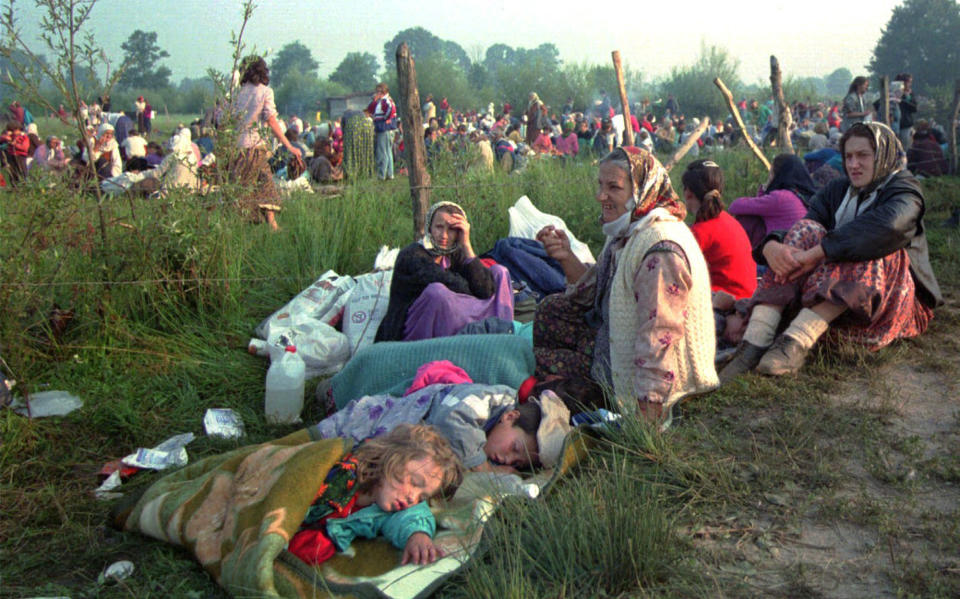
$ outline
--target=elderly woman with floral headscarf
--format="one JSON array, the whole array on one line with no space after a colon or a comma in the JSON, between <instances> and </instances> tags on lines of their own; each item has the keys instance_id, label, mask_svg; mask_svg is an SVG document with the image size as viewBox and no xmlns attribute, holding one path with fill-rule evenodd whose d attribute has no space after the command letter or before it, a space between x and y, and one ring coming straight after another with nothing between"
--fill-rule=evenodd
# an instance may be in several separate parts
<instances>
[{"instance_id":1,"label":"elderly woman with floral headscarf","mask_svg":"<svg viewBox=\"0 0 960 599\"><path fill-rule=\"evenodd\" d=\"M399 252L394 269L387 312L377 332L376 341L408 341L453 335L469 323L493 317L508 321L513 320L513 294L508 271L497 264L488 268L476 256L470 240L470 224L462 207L452 202L438 202L431 207L426 218L427 232L421 240L405 247Z\"/></svg>"},{"instance_id":2,"label":"elderly woman with floral headscarf","mask_svg":"<svg viewBox=\"0 0 960 599\"><path fill-rule=\"evenodd\" d=\"M842 137L840 146L846 178L833 180L810 200L807 215L788 230L771 233L755 251L755 259L769 265L749 303L752 307L749 324L731 362L722 371L721 380L726 381L754 368L763 374L780 375L798 372L813 344L831 327L843 337L877 350L897 339L917 336L925 330L933 314L933 308L943 301L929 259L923 221L925 205L921 187L905 166L905 156L899 140L890 128L880 123L854 123ZM784 332L775 336L785 308L789 306L801 308Z\"/></svg>"},{"instance_id":3,"label":"elderly woman with floral headscarf","mask_svg":"<svg viewBox=\"0 0 960 599\"><path fill-rule=\"evenodd\" d=\"M597 200L601 209L600 223L607 240L597 264L587 268L571 251L567 233L548 225L537 234L549 255L560 263L569 285L565 293L548 296L537 308L533 329L537 379L547 385L565 379L589 380L605 389L614 408L623 413L638 413L650 419L669 419L671 406L685 397L716 388L718 378L714 367L715 337L708 269L696 240L683 221L687 211L672 188L667 172L651 153L633 146L616 149L599 162Z\"/></svg>"}]
</instances>

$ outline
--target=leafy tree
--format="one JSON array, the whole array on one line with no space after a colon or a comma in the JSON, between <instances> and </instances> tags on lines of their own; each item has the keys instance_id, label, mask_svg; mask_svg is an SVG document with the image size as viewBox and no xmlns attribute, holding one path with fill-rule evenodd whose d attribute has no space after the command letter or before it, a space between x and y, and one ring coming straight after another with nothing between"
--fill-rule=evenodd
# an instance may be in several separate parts
<instances>
[{"instance_id":1,"label":"leafy tree","mask_svg":"<svg viewBox=\"0 0 960 599\"><path fill-rule=\"evenodd\" d=\"M788 76L783 78L782 85L784 96L787 103L801 102L805 103L815 101L824 95L823 79L816 77L796 77Z\"/></svg>"},{"instance_id":2,"label":"leafy tree","mask_svg":"<svg viewBox=\"0 0 960 599\"><path fill-rule=\"evenodd\" d=\"M901 72L910 72L914 77L914 89L925 94L929 88L946 83L960 72L960 4L955 0L906 0L903 4L894 8L892 15L875 47L869 68L874 76L893 76Z\"/></svg>"},{"instance_id":3,"label":"leafy tree","mask_svg":"<svg viewBox=\"0 0 960 599\"><path fill-rule=\"evenodd\" d=\"M595 65L583 64L565 64L558 78L559 88L548 93L552 93L549 103L558 111L567 98L572 98L574 109L586 111L600 98L600 89L607 90L615 108L619 111L620 103L616 88L616 76L612 65ZM624 64L623 75L629 101L634 104L642 99L643 79L641 73Z\"/></svg>"},{"instance_id":4,"label":"leafy tree","mask_svg":"<svg viewBox=\"0 0 960 599\"><path fill-rule=\"evenodd\" d=\"M497 101L508 100L518 111L525 107L530 91L536 91L542 100L549 105L559 108L565 98L560 98L562 88L564 83L559 75L559 52L553 44L547 43L533 49L513 48L504 44L495 44L487 49L484 62L487 72L487 80L497 96Z\"/></svg>"},{"instance_id":5,"label":"leafy tree","mask_svg":"<svg viewBox=\"0 0 960 599\"><path fill-rule=\"evenodd\" d=\"M350 91L339 83L320 79L314 75L301 73L296 69L292 69L280 85L275 87L275 99L278 110L282 115L296 114L303 118L312 117L317 110L326 110L325 101L327 97L343 95Z\"/></svg>"},{"instance_id":6,"label":"leafy tree","mask_svg":"<svg viewBox=\"0 0 960 599\"><path fill-rule=\"evenodd\" d=\"M467 78L471 86L476 90L480 90L487 86L489 79L487 70L481 62L473 62L470 67L467 74Z\"/></svg>"},{"instance_id":7,"label":"leafy tree","mask_svg":"<svg viewBox=\"0 0 960 599\"><path fill-rule=\"evenodd\" d=\"M495 72L502 66L515 64L515 50L511 47L502 43L492 45L488 48L485 54L484 63L485 68L490 72Z\"/></svg>"},{"instance_id":8,"label":"leafy tree","mask_svg":"<svg viewBox=\"0 0 960 599\"><path fill-rule=\"evenodd\" d=\"M378 81L377 75L379 68L376 57L369 53L349 52L333 73L329 76L329 80L340 84L350 91L372 91Z\"/></svg>"},{"instance_id":9,"label":"leafy tree","mask_svg":"<svg viewBox=\"0 0 960 599\"><path fill-rule=\"evenodd\" d=\"M452 41L443 41L442 48L443 55L447 58L455 62L459 67L465 71L471 66L471 62L467 53L460 45Z\"/></svg>"},{"instance_id":10,"label":"leafy tree","mask_svg":"<svg viewBox=\"0 0 960 599\"><path fill-rule=\"evenodd\" d=\"M311 50L298 41L285 44L270 63L270 75L272 84L277 85L282 84L290 73L294 71L303 76L317 78L317 70L320 64L313 58Z\"/></svg>"},{"instance_id":11,"label":"leafy tree","mask_svg":"<svg viewBox=\"0 0 960 599\"><path fill-rule=\"evenodd\" d=\"M155 88L166 87L169 83L170 69L163 65L159 65L158 61L169 56L168 52L158 46L156 32L147 32L137 29L130 36L121 46L124 53L124 60L125 68L118 83L121 87L130 88Z\"/></svg>"},{"instance_id":12,"label":"leafy tree","mask_svg":"<svg viewBox=\"0 0 960 599\"><path fill-rule=\"evenodd\" d=\"M724 47L702 45L697 62L692 65L672 68L670 76L661 82L660 88L663 95L674 94L679 103L682 113L689 117L699 117L705 115L715 118L727 115L729 110L722 96L713 83L714 78L719 77L732 92L736 95L741 83L738 73L739 61L731 56Z\"/></svg>"},{"instance_id":13,"label":"leafy tree","mask_svg":"<svg viewBox=\"0 0 960 599\"><path fill-rule=\"evenodd\" d=\"M854 77L851 71L846 68L838 68L825 77L826 93L833 97L843 97L846 93Z\"/></svg>"},{"instance_id":14,"label":"leafy tree","mask_svg":"<svg viewBox=\"0 0 960 599\"><path fill-rule=\"evenodd\" d=\"M414 27L400 31L390 40L384 44L384 62L386 71L391 74L396 73L396 51L401 42L407 43L412 56L419 62L425 58L438 56L446 58L465 72L470 66L471 62L465 50L455 42L443 40L422 27ZM418 77L421 70L418 69Z\"/></svg>"},{"instance_id":15,"label":"leafy tree","mask_svg":"<svg viewBox=\"0 0 960 599\"><path fill-rule=\"evenodd\" d=\"M428 93L432 93L437 102L443 97L447 97L449 103L453 106L459 108L478 108L482 98L478 97L477 92L469 84L466 75L458 63L440 54L434 54L417 60L417 76L421 99L425 98ZM395 86L390 90L399 90Z\"/></svg>"}]
</instances>

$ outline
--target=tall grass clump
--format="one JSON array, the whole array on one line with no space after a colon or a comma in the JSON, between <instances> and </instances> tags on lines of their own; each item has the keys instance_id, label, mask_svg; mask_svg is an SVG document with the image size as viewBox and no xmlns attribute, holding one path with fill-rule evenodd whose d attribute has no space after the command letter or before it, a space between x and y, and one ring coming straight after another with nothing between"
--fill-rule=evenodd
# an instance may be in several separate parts
<instances>
[{"instance_id":1,"label":"tall grass clump","mask_svg":"<svg viewBox=\"0 0 960 599\"><path fill-rule=\"evenodd\" d=\"M590 453L573 475L558 480L548 491L545 501L506 500L483 533L484 558L444 589L449 596L521 598L528 597L579 597L618 596L624 593L650 592L682 572L689 577L683 557L685 544L676 533L675 519L687 499L658 463L666 450L661 434L640 423L632 422L589 441Z\"/></svg>"}]
</instances>

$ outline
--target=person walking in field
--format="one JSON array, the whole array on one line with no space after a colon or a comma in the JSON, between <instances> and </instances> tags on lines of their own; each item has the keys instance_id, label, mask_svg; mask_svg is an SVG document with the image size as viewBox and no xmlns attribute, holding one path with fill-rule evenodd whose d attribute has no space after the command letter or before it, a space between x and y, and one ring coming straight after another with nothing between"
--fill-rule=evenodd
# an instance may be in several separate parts
<instances>
[{"instance_id":1,"label":"person walking in field","mask_svg":"<svg viewBox=\"0 0 960 599\"><path fill-rule=\"evenodd\" d=\"M275 232L279 228L274 215L279 209L279 194L274 184L268 160L270 155L266 140L260 134L259 127L265 124L275 138L297 159L301 158L301 151L293 146L284 134L278 122L273 90L269 86L269 70L263 58L252 55L244 61L246 66L240 81L241 87L236 93L233 107L238 119L240 134L237 139L239 153L230 168L233 179L243 188L244 196L240 201L242 208L254 222L266 221Z\"/></svg>"},{"instance_id":2,"label":"person walking in field","mask_svg":"<svg viewBox=\"0 0 960 599\"><path fill-rule=\"evenodd\" d=\"M377 175L380 180L394 179L393 142L393 134L397 126L397 120L396 106L389 94L388 86L381 82L376 87L373 99L365 111L373 118L375 133L375 160Z\"/></svg>"}]
</instances>

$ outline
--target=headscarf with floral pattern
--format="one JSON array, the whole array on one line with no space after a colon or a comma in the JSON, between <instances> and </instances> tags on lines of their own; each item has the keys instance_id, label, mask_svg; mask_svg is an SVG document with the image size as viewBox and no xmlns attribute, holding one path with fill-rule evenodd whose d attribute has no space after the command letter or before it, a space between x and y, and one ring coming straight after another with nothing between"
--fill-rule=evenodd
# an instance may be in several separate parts
<instances>
[{"instance_id":1,"label":"headscarf with floral pattern","mask_svg":"<svg viewBox=\"0 0 960 599\"><path fill-rule=\"evenodd\" d=\"M608 158L615 160L626 160L630 166L630 175L633 187L633 195L636 203L632 212L631 221L640 220L656 207L663 208L681 221L686 217L686 207L673 189L668 173L656 157L647 150L633 146L625 146L614 150Z\"/></svg>"}]
</instances>

